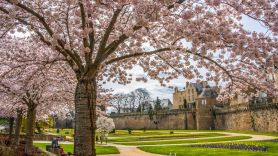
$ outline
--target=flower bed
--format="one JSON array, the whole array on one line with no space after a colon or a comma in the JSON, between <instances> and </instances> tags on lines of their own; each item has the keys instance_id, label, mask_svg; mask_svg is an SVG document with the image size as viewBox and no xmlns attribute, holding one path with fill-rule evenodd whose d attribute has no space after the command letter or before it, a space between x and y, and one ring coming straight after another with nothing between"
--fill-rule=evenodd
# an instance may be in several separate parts
<instances>
[{"instance_id":1,"label":"flower bed","mask_svg":"<svg viewBox=\"0 0 278 156\"><path fill-rule=\"evenodd\" d=\"M207 144L195 145L191 145L191 147L209 148L216 148L233 149L242 150L259 151L265 152L269 149L268 148L267 146L253 145L244 144L230 143L226 143L224 144Z\"/></svg>"},{"instance_id":2,"label":"flower bed","mask_svg":"<svg viewBox=\"0 0 278 156\"><path fill-rule=\"evenodd\" d=\"M9 156L16 155L14 150L12 150L12 148L0 145L0 155L3 156Z\"/></svg>"},{"instance_id":3,"label":"flower bed","mask_svg":"<svg viewBox=\"0 0 278 156\"><path fill-rule=\"evenodd\" d=\"M278 144L278 139L274 139L272 140L265 140L260 142L277 142Z\"/></svg>"},{"instance_id":4,"label":"flower bed","mask_svg":"<svg viewBox=\"0 0 278 156\"><path fill-rule=\"evenodd\" d=\"M26 144L24 140L22 140L20 141L18 146L13 146L9 144L6 143L8 142L5 138L1 138L0 141L0 156L14 156L18 155L19 156L26 155L25 152L25 144ZM32 150L31 154L27 155L30 156L47 156L47 154L38 148L37 147L33 147Z\"/></svg>"}]
</instances>

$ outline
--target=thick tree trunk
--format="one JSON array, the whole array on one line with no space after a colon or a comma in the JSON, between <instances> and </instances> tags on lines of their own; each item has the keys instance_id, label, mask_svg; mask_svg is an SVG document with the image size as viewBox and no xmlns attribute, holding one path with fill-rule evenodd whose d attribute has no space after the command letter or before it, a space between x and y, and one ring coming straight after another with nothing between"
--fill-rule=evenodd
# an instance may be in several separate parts
<instances>
[{"instance_id":1,"label":"thick tree trunk","mask_svg":"<svg viewBox=\"0 0 278 156\"><path fill-rule=\"evenodd\" d=\"M22 117L23 113L22 110L17 110L17 114L16 123L15 132L14 143L12 144L17 145L18 145L20 134L20 130L22 123Z\"/></svg>"},{"instance_id":2,"label":"thick tree trunk","mask_svg":"<svg viewBox=\"0 0 278 156\"><path fill-rule=\"evenodd\" d=\"M30 154L33 146L34 129L34 125L35 121L36 112L35 108L29 107L28 108L27 113L27 117L26 134L25 138L26 144L25 149L26 153Z\"/></svg>"},{"instance_id":3,"label":"thick tree trunk","mask_svg":"<svg viewBox=\"0 0 278 156\"><path fill-rule=\"evenodd\" d=\"M14 121L14 117L10 117L9 120L9 138L8 139L10 144L12 142L13 134Z\"/></svg>"},{"instance_id":4,"label":"thick tree trunk","mask_svg":"<svg viewBox=\"0 0 278 156\"><path fill-rule=\"evenodd\" d=\"M76 123L75 127L74 150L75 148L74 155L77 156L94 156L96 155L95 148L95 140L96 118L96 93L97 91L96 80L94 79L90 81L79 81L76 88L75 97L75 123Z\"/></svg>"}]
</instances>

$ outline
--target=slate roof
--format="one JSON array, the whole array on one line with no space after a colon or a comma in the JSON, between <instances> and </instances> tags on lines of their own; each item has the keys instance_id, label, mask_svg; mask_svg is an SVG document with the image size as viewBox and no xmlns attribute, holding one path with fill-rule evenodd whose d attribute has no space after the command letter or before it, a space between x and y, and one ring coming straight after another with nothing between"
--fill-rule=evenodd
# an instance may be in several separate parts
<instances>
[{"instance_id":1,"label":"slate roof","mask_svg":"<svg viewBox=\"0 0 278 156\"><path fill-rule=\"evenodd\" d=\"M199 96L197 97L200 98L214 97L218 97L216 96L218 95L216 90L213 88L203 88L203 90Z\"/></svg>"},{"instance_id":2,"label":"slate roof","mask_svg":"<svg viewBox=\"0 0 278 156\"><path fill-rule=\"evenodd\" d=\"M203 88L208 87L210 86L203 86L203 83L192 83L192 84L196 90L197 91L197 95L200 95L202 93L203 89Z\"/></svg>"}]
</instances>

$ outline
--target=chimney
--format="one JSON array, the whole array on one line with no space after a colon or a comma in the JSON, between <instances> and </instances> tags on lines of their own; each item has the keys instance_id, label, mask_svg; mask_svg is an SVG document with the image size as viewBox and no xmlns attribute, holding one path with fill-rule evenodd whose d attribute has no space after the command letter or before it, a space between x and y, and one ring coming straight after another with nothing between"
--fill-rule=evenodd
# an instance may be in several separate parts
<instances>
[{"instance_id":1,"label":"chimney","mask_svg":"<svg viewBox=\"0 0 278 156\"><path fill-rule=\"evenodd\" d=\"M186 82L186 89L189 85L189 82Z\"/></svg>"},{"instance_id":2,"label":"chimney","mask_svg":"<svg viewBox=\"0 0 278 156\"><path fill-rule=\"evenodd\" d=\"M199 85L201 81L198 79L197 81L197 85Z\"/></svg>"}]
</instances>

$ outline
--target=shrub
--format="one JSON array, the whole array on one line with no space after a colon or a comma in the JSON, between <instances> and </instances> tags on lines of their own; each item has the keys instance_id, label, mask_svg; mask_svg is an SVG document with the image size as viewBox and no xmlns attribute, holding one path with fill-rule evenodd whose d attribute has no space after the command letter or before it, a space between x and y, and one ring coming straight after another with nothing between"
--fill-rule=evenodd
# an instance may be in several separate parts
<instances>
[{"instance_id":1,"label":"shrub","mask_svg":"<svg viewBox=\"0 0 278 156\"><path fill-rule=\"evenodd\" d=\"M132 129L128 128L128 133L131 134L132 134Z\"/></svg>"},{"instance_id":2,"label":"shrub","mask_svg":"<svg viewBox=\"0 0 278 156\"><path fill-rule=\"evenodd\" d=\"M56 133L60 133L60 130L59 127L56 131Z\"/></svg>"},{"instance_id":3,"label":"shrub","mask_svg":"<svg viewBox=\"0 0 278 156\"><path fill-rule=\"evenodd\" d=\"M114 129L109 133L111 133L115 134L116 132L116 130Z\"/></svg>"},{"instance_id":4,"label":"shrub","mask_svg":"<svg viewBox=\"0 0 278 156\"><path fill-rule=\"evenodd\" d=\"M195 145L191 145L191 147L195 147L208 148L215 148L232 149L243 150L260 151L265 152L269 149L268 148L267 146L253 145L242 144L232 143L226 143L222 144L207 144Z\"/></svg>"},{"instance_id":5,"label":"shrub","mask_svg":"<svg viewBox=\"0 0 278 156\"><path fill-rule=\"evenodd\" d=\"M145 133L147 128L145 127L144 127L143 130Z\"/></svg>"},{"instance_id":6,"label":"shrub","mask_svg":"<svg viewBox=\"0 0 278 156\"><path fill-rule=\"evenodd\" d=\"M172 131L170 131L170 134L174 134L174 132Z\"/></svg>"},{"instance_id":7,"label":"shrub","mask_svg":"<svg viewBox=\"0 0 278 156\"><path fill-rule=\"evenodd\" d=\"M69 134L70 133L66 131L65 134Z\"/></svg>"}]
</instances>

